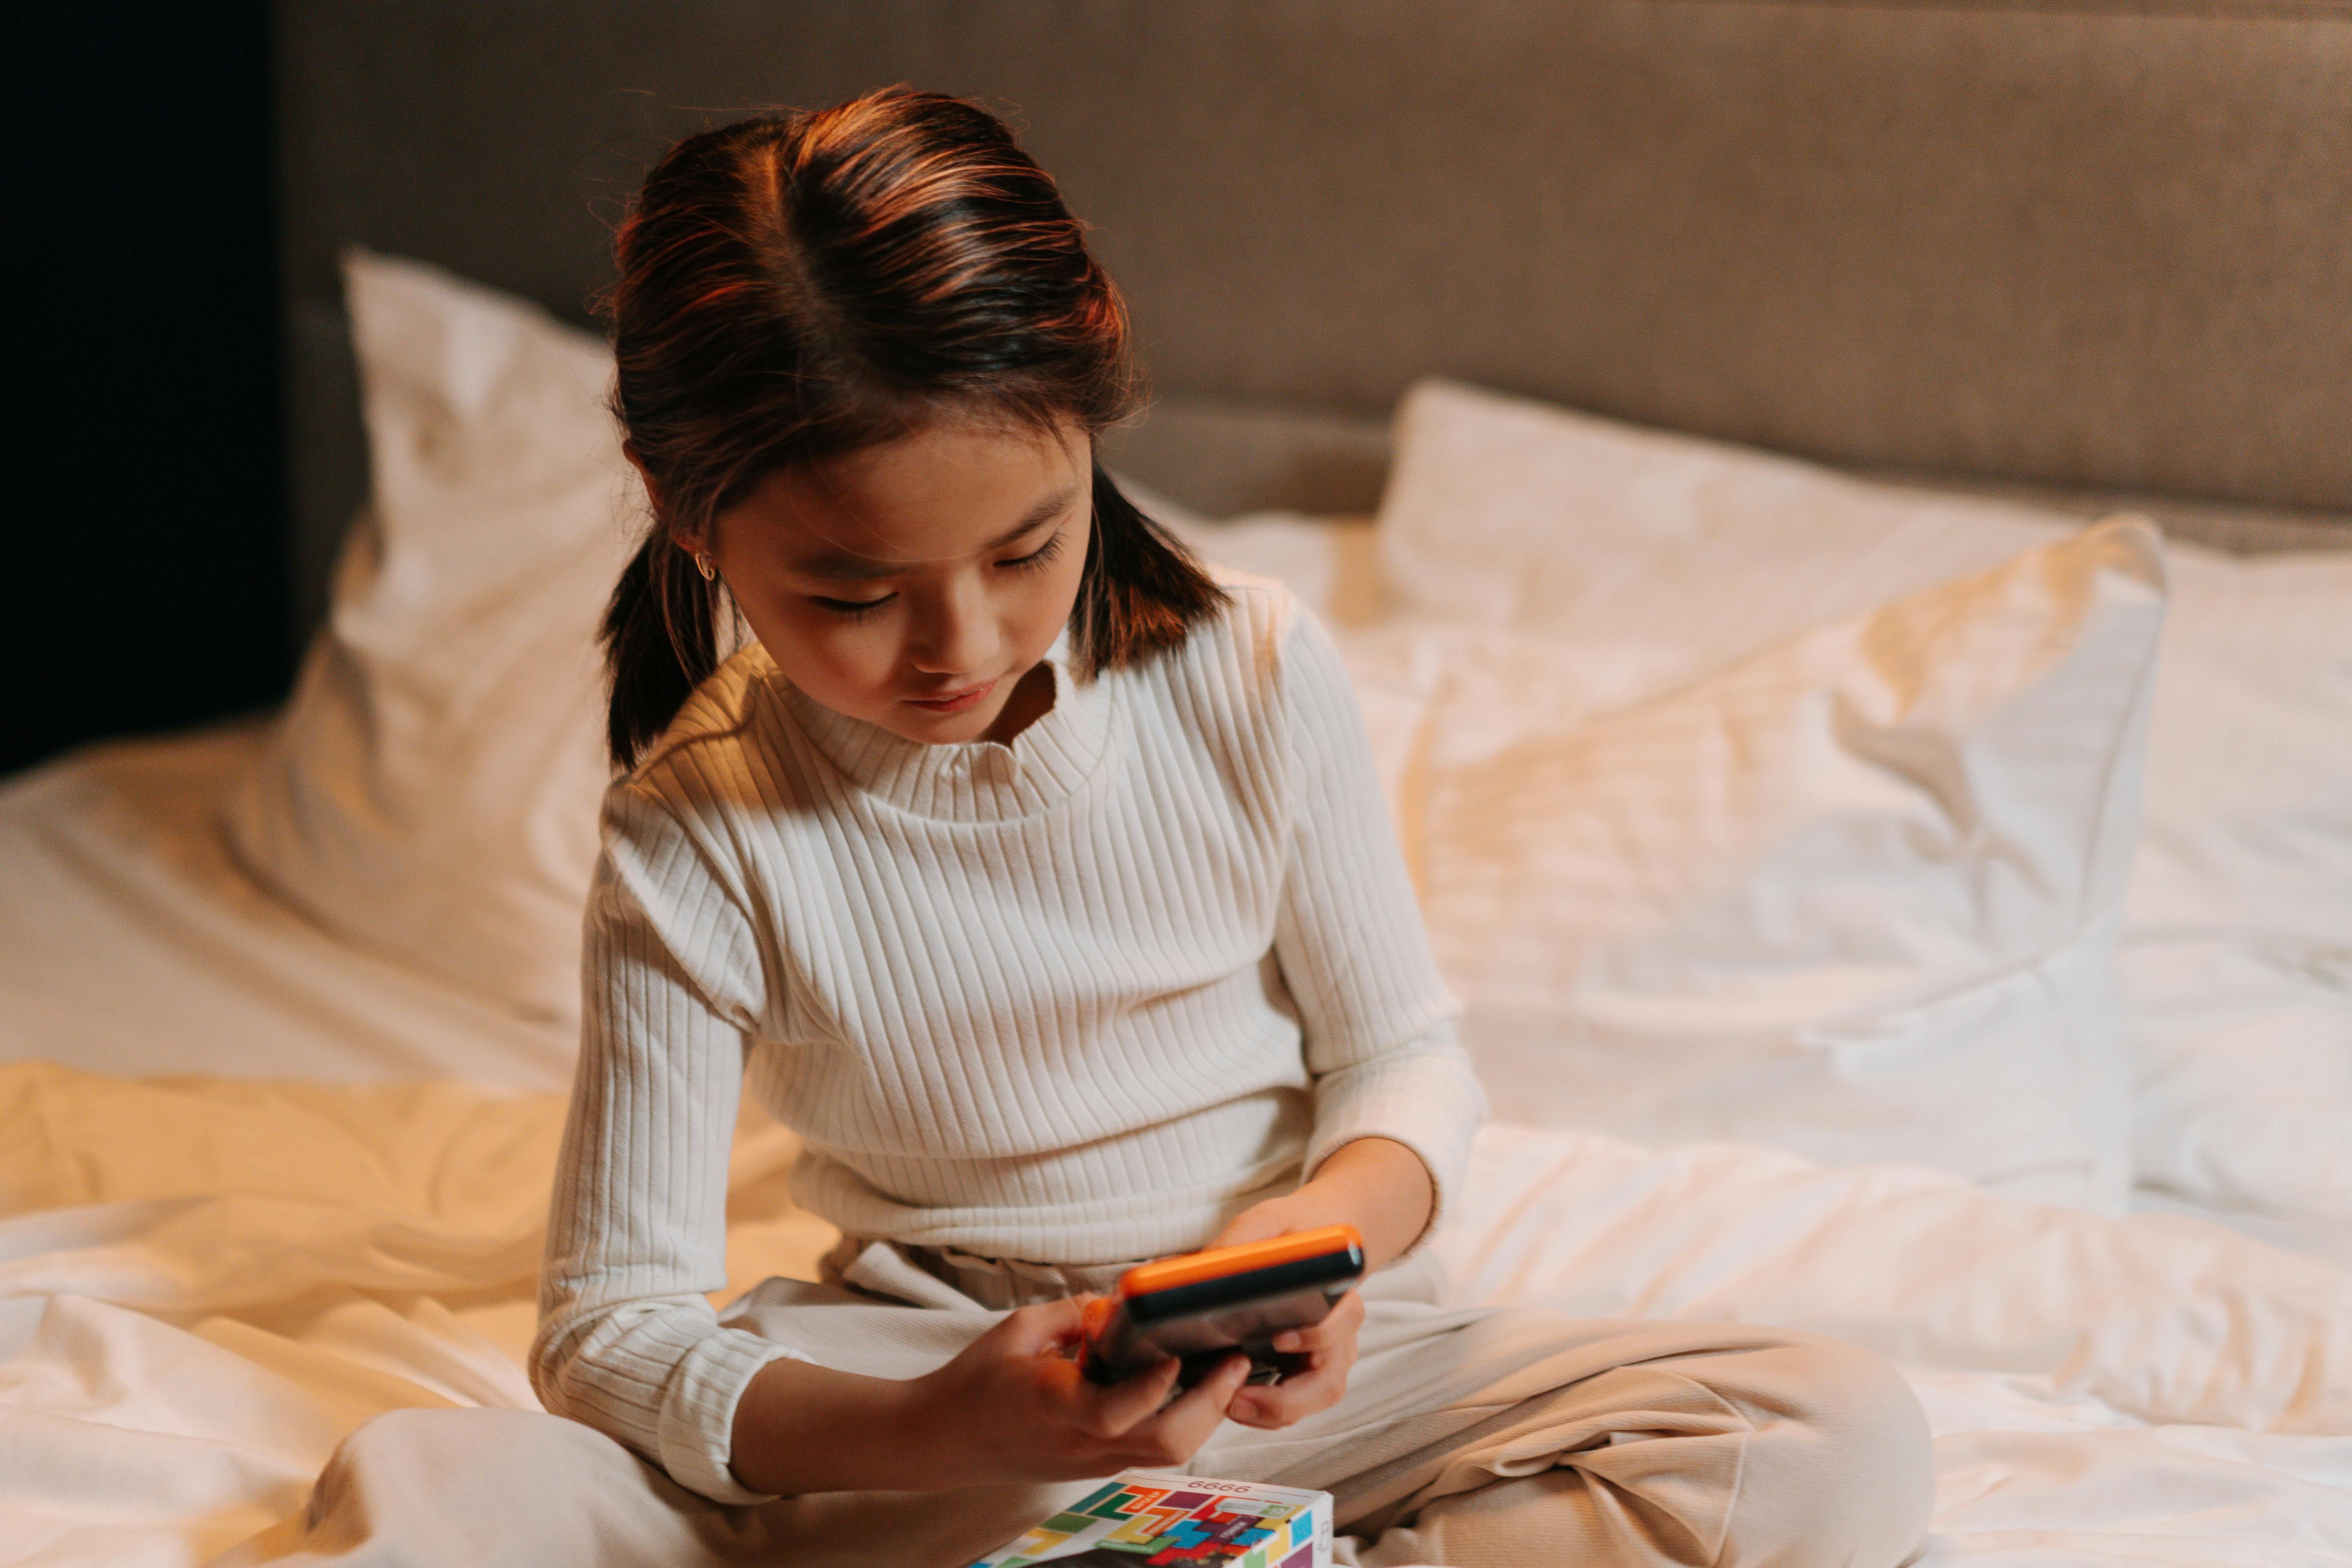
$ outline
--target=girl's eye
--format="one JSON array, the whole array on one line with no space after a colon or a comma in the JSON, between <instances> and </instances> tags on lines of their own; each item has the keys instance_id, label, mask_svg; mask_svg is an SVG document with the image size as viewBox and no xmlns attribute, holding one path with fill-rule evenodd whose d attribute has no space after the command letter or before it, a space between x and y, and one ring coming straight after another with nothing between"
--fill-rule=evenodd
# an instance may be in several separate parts
<instances>
[{"instance_id":1,"label":"girl's eye","mask_svg":"<svg viewBox=\"0 0 2352 1568\"><path fill-rule=\"evenodd\" d=\"M1039 571L1050 564L1059 555L1062 546L1063 534L1058 531L1039 548L1026 555L1001 562L1001 565L1025 571Z\"/></svg>"},{"instance_id":2,"label":"girl's eye","mask_svg":"<svg viewBox=\"0 0 2352 1568\"><path fill-rule=\"evenodd\" d=\"M814 597L811 601L843 619L855 620L874 613L895 598L896 595L887 595L870 601L849 601L823 597Z\"/></svg>"},{"instance_id":3,"label":"girl's eye","mask_svg":"<svg viewBox=\"0 0 2352 1568\"><path fill-rule=\"evenodd\" d=\"M871 600L855 601L812 595L811 602L840 619L855 621L876 612L898 597L893 593ZM1039 571L1049 565L1058 557L1063 546L1063 534L1058 531L1039 548L1026 555L1000 562L999 565L1023 571Z\"/></svg>"}]
</instances>

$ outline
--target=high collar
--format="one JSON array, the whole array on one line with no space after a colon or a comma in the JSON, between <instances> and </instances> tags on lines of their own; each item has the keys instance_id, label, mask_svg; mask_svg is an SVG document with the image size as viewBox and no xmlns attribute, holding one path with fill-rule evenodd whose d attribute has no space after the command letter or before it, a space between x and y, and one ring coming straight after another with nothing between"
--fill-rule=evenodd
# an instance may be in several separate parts
<instances>
[{"instance_id":1,"label":"high collar","mask_svg":"<svg viewBox=\"0 0 2352 1568\"><path fill-rule=\"evenodd\" d=\"M769 663L768 680L794 722L828 763L859 789L911 814L948 821L992 822L1024 816L1049 808L1075 793L1100 766L1109 747L1118 710L1114 682L1083 680L1072 671L1066 631L1045 655L1055 688L1050 708L1007 743L989 740L940 745L917 742L822 706L793 686Z\"/></svg>"}]
</instances>

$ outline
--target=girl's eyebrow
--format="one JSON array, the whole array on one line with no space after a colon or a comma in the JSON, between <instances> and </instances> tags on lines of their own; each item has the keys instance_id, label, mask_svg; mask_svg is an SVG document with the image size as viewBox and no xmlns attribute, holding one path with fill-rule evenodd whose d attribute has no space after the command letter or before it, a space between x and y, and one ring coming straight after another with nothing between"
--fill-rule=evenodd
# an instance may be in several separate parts
<instances>
[{"instance_id":1,"label":"girl's eyebrow","mask_svg":"<svg viewBox=\"0 0 2352 1568\"><path fill-rule=\"evenodd\" d=\"M796 569L804 574L836 581L862 580L891 575L916 563L878 561L835 549L796 563ZM1008 531L981 547L977 553L985 553L1009 546L1069 508L1077 496L1075 488L1054 494L1038 502Z\"/></svg>"}]
</instances>

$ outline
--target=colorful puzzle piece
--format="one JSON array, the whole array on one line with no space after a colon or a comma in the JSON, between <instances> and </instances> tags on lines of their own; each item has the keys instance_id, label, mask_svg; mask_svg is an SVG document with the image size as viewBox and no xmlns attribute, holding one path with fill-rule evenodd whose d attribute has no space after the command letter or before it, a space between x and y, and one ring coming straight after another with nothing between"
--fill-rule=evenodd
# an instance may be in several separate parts
<instances>
[{"instance_id":1,"label":"colorful puzzle piece","mask_svg":"<svg viewBox=\"0 0 2352 1568\"><path fill-rule=\"evenodd\" d=\"M1038 1563L1114 1565L1118 1568L1329 1568L1331 1550L1331 1503L1328 1493L1154 1472L1129 1471L1036 1525L971 1568L1024 1568Z\"/></svg>"}]
</instances>

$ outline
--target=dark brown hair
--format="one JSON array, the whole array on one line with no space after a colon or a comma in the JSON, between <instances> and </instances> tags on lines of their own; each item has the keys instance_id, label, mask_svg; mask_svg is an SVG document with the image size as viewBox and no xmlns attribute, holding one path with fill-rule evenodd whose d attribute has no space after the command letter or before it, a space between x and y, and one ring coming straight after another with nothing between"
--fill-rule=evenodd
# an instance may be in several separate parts
<instances>
[{"instance_id":1,"label":"dark brown hair","mask_svg":"<svg viewBox=\"0 0 2352 1568\"><path fill-rule=\"evenodd\" d=\"M617 584L602 626L612 679L608 735L614 761L629 767L717 665L718 584L705 582L675 542L707 527L767 474L887 439L934 416L975 416L1042 430L1074 424L1092 436L1133 410L1139 396L1124 305L1051 183L996 118L971 102L898 87L822 110L752 119L683 140L652 171L615 241L618 279L606 298L618 367L614 406L655 499L655 526ZM1130 665L1176 645L1225 598L1189 552L1133 506L1097 465L1093 473L1094 524L1070 631L1083 674Z\"/></svg>"}]
</instances>

